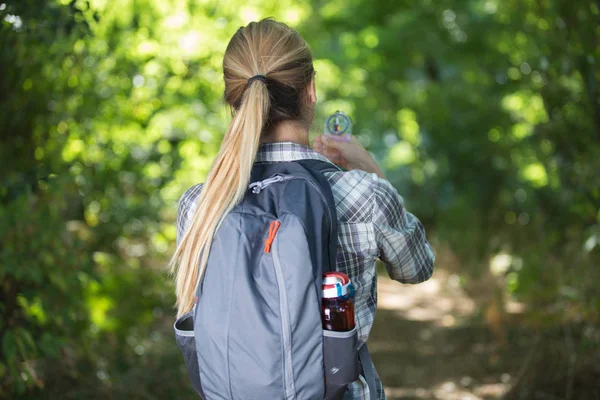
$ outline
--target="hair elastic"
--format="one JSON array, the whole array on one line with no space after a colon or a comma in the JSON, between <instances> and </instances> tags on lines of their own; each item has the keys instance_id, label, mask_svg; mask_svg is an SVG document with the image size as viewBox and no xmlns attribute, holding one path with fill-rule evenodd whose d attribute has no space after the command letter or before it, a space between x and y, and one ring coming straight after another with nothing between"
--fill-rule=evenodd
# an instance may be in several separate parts
<instances>
[{"instance_id":1,"label":"hair elastic","mask_svg":"<svg viewBox=\"0 0 600 400\"><path fill-rule=\"evenodd\" d=\"M249 85L255 80L259 80L265 83L267 83L267 77L263 75L256 75L248 79L247 84Z\"/></svg>"}]
</instances>

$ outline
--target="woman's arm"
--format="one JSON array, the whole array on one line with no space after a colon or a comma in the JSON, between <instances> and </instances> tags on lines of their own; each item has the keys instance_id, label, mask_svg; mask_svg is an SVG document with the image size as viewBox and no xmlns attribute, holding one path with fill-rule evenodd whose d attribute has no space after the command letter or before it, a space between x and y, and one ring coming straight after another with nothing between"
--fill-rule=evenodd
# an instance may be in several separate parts
<instances>
[{"instance_id":1,"label":"woman's arm","mask_svg":"<svg viewBox=\"0 0 600 400\"><path fill-rule=\"evenodd\" d=\"M315 138L314 149L328 158L333 162L349 170L358 169L374 174L372 186L374 198L372 217L372 221L379 252L379 258L385 263L390 277L395 280L405 283L418 283L431 278L435 256L433 250L427 240L423 225L415 216L405 210L403 200L396 190L386 179L376 162L362 146L354 136L350 142L327 140L326 135Z\"/></svg>"},{"instance_id":2,"label":"woman's arm","mask_svg":"<svg viewBox=\"0 0 600 400\"><path fill-rule=\"evenodd\" d=\"M374 198L373 211L373 223L375 235L379 251L379 257L385 264L389 275L392 279L405 283L418 283L428 280L433 272L435 257L433 250L427 240L423 225L414 215L406 211L403 200L396 190L388 181L374 176L373 187Z\"/></svg>"}]
</instances>

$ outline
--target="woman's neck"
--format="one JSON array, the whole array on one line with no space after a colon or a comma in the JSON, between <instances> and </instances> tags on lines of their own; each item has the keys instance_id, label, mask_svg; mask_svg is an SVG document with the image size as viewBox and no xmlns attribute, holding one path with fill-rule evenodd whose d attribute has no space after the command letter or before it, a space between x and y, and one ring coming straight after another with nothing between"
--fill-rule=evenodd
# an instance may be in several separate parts
<instances>
[{"instance_id":1,"label":"woman's neck","mask_svg":"<svg viewBox=\"0 0 600 400\"><path fill-rule=\"evenodd\" d=\"M307 146L309 146L309 134L308 130L296 121L281 121L275 126L263 135L261 139L261 143L287 142L291 142Z\"/></svg>"}]
</instances>

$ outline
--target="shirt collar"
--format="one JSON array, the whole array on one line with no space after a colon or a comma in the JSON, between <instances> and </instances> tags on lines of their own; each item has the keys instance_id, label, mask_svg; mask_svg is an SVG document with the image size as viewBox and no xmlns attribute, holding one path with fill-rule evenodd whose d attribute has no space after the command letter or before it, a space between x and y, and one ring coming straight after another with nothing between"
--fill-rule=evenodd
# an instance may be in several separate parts
<instances>
[{"instance_id":1,"label":"shirt collar","mask_svg":"<svg viewBox=\"0 0 600 400\"><path fill-rule=\"evenodd\" d=\"M260 145L257 153L256 162L259 163L286 162L307 159L319 160L331 163L331 161L310 147L291 142L278 142L276 143L264 143Z\"/></svg>"}]
</instances>

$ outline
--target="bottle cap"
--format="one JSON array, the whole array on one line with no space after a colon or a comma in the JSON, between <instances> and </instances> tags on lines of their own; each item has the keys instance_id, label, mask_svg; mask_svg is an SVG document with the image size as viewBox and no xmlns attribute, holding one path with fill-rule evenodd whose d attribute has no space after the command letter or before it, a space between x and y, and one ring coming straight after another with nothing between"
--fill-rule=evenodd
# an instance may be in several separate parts
<instances>
[{"instance_id":1,"label":"bottle cap","mask_svg":"<svg viewBox=\"0 0 600 400\"><path fill-rule=\"evenodd\" d=\"M345 273L335 272L328 273L323 273L323 281L322 292L323 298L334 298L349 297L353 296L354 292L352 285L349 278Z\"/></svg>"}]
</instances>

